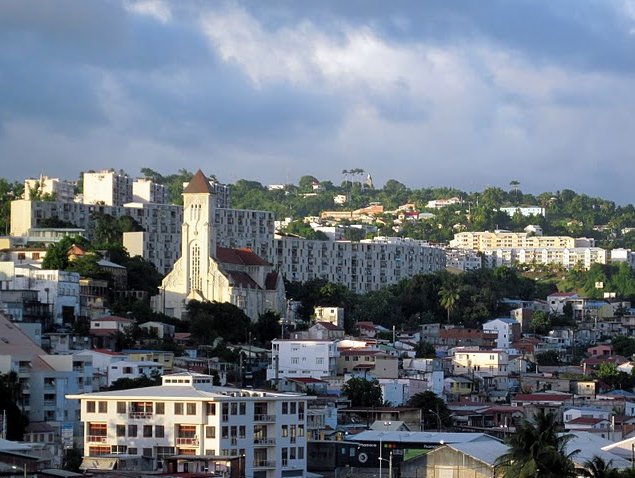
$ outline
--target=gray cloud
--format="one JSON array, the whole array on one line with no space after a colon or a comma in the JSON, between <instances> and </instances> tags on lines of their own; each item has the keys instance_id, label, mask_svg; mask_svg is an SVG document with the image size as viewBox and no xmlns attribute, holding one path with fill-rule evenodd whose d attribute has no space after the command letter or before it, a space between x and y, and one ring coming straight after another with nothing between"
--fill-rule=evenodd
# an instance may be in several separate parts
<instances>
[{"instance_id":1,"label":"gray cloud","mask_svg":"<svg viewBox=\"0 0 635 478\"><path fill-rule=\"evenodd\" d=\"M635 5L632 1L577 0L549 1L395 1L269 2L137 1L27 0L0 3L0 152L4 176L17 179L42 173L76 178L81 170L107 167L122 168L135 175L144 165L165 172L202 167L229 182L245 177L267 183L295 181L304 173L339 182L342 168L361 167L372 173L378 184L393 177L413 187L444 185L477 191L488 185L507 187L510 179L519 179L524 190L535 192L568 188L631 203L630 182L635 166L630 157L635 145L630 129L635 103L632 89Z\"/></svg>"}]
</instances>

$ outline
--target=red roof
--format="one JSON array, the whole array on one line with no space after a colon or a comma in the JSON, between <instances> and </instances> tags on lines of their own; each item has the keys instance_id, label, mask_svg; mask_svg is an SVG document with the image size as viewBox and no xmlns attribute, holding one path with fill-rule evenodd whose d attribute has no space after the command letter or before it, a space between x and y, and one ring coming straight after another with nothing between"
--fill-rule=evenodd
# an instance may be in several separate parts
<instances>
[{"instance_id":1,"label":"red roof","mask_svg":"<svg viewBox=\"0 0 635 478\"><path fill-rule=\"evenodd\" d=\"M514 397L513 401L534 402L543 402L547 401L552 402L560 402L572 399L572 394L559 394L539 393L529 394L519 394Z\"/></svg>"},{"instance_id":2,"label":"red roof","mask_svg":"<svg viewBox=\"0 0 635 478\"><path fill-rule=\"evenodd\" d=\"M250 266L264 266L271 265L248 248L229 248L217 246L216 258L219 262L223 263Z\"/></svg>"},{"instance_id":3,"label":"red roof","mask_svg":"<svg viewBox=\"0 0 635 478\"><path fill-rule=\"evenodd\" d=\"M214 191L209 183L209 181L200 169L199 169L192 178L188 184L183 191L183 193L190 193L194 194L199 193L208 193L213 194Z\"/></svg>"},{"instance_id":4,"label":"red roof","mask_svg":"<svg viewBox=\"0 0 635 478\"><path fill-rule=\"evenodd\" d=\"M342 349L344 350L340 350L340 356L344 356L349 355L349 356L362 355L367 355L369 356L374 355L385 354L381 351L376 350L356 349Z\"/></svg>"},{"instance_id":5,"label":"red roof","mask_svg":"<svg viewBox=\"0 0 635 478\"><path fill-rule=\"evenodd\" d=\"M91 329L89 333L89 335L94 336L103 336L103 337L107 336L111 336L115 335L118 331L115 329Z\"/></svg>"},{"instance_id":6,"label":"red roof","mask_svg":"<svg viewBox=\"0 0 635 478\"><path fill-rule=\"evenodd\" d=\"M440 329L439 334L440 338L496 338L498 333L494 332L484 332L480 330L476 329L451 328L453 329Z\"/></svg>"},{"instance_id":7,"label":"red roof","mask_svg":"<svg viewBox=\"0 0 635 478\"><path fill-rule=\"evenodd\" d=\"M228 271L228 274L234 283L234 285L246 288L256 289L260 288L258 284L245 272L239 271Z\"/></svg>"},{"instance_id":8,"label":"red roof","mask_svg":"<svg viewBox=\"0 0 635 478\"><path fill-rule=\"evenodd\" d=\"M315 325L320 325L329 330L343 330L334 324L330 322L320 321L319 321L315 323L317 324Z\"/></svg>"},{"instance_id":9,"label":"red roof","mask_svg":"<svg viewBox=\"0 0 635 478\"><path fill-rule=\"evenodd\" d=\"M117 322L134 323L134 320L122 317L114 316L105 316L103 317L91 319L91 322Z\"/></svg>"},{"instance_id":10,"label":"red roof","mask_svg":"<svg viewBox=\"0 0 635 478\"><path fill-rule=\"evenodd\" d=\"M105 349L99 348L97 349L93 349L93 351L104 354L118 356L124 355L119 352L114 352L109 349Z\"/></svg>"},{"instance_id":11,"label":"red roof","mask_svg":"<svg viewBox=\"0 0 635 478\"><path fill-rule=\"evenodd\" d=\"M566 422L566 425L593 425L597 424L601 422L609 422L605 419L596 418L590 417L579 417L577 418Z\"/></svg>"},{"instance_id":12,"label":"red roof","mask_svg":"<svg viewBox=\"0 0 635 478\"><path fill-rule=\"evenodd\" d=\"M279 275L277 272L269 272L265 280L265 288L268 290L275 290L277 287Z\"/></svg>"},{"instance_id":13,"label":"red roof","mask_svg":"<svg viewBox=\"0 0 635 478\"><path fill-rule=\"evenodd\" d=\"M295 382L307 384L314 383L327 383L324 381L319 379L308 377L295 377L293 378L289 378L286 380L293 382Z\"/></svg>"}]
</instances>

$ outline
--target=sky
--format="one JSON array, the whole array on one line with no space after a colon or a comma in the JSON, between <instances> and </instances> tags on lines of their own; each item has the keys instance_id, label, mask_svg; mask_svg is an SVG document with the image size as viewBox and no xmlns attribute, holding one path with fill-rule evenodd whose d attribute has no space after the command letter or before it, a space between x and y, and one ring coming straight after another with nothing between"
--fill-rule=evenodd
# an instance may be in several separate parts
<instances>
[{"instance_id":1,"label":"sky","mask_svg":"<svg viewBox=\"0 0 635 478\"><path fill-rule=\"evenodd\" d=\"M137 177L145 166L164 174L200 169L226 183L248 178L265 184L296 183L303 174L340 184L343 170L359 168L371 174L377 187L393 178L412 188L449 186L472 192L492 186L510 189L510 180L520 181L520 190L532 193L569 189L625 204L635 202L632 193L635 174L635 0L266 0L241 1L177 0L0 0L0 176L14 180L45 175L76 180L80 171L116 168Z\"/></svg>"}]
</instances>

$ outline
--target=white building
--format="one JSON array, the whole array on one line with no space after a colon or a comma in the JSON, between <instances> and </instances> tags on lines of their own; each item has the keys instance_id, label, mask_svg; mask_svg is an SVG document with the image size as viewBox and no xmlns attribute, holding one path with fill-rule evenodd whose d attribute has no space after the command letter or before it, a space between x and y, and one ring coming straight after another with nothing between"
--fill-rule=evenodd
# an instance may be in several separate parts
<instances>
[{"instance_id":1,"label":"white building","mask_svg":"<svg viewBox=\"0 0 635 478\"><path fill-rule=\"evenodd\" d=\"M316 322L328 322L335 325L339 328L344 328L344 309L340 307L336 307L316 306L314 309L314 314Z\"/></svg>"},{"instance_id":2,"label":"white building","mask_svg":"<svg viewBox=\"0 0 635 478\"><path fill-rule=\"evenodd\" d=\"M15 275L13 283L9 285L9 289L25 289L38 291L38 299L47 306L52 322L57 324L72 323L75 317L80 316L80 288L79 281L80 277L78 273L58 270L44 270L28 265L16 265L15 270Z\"/></svg>"},{"instance_id":3,"label":"white building","mask_svg":"<svg viewBox=\"0 0 635 478\"><path fill-rule=\"evenodd\" d=\"M128 456L149 458L149 470L164 470L169 467L168 457L180 456L173 472L201 472L220 461L241 460L244 467L240 476L260 478L306 477L306 414L308 397L304 395L213 387L211 376L198 374L182 373L164 376L162 386L117 391L67 396L81 401L81 419L84 423L84 468L111 466L113 458L123 460ZM197 459L188 462L188 455L209 457L208 461Z\"/></svg>"},{"instance_id":4,"label":"white building","mask_svg":"<svg viewBox=\"0 0 635 478\"><path fill-rule=\"evenodd\" d=\"M512 342L520 338L521 334L521 324L512 318L497 318L483 323L483 330L486 332L492 332L497 333L497 343L496 347L500 349L510 349Z\"/></svg>"},{"instance_id":5,"label":"white building","mask_svg":"<svg viewBox=\"0 0 635 478\"><path fill-rule=\"evenodd\" d=\"M462 249L470 249L484 252L491 249L557 249L588 248L595 247L594 239L590 238L575 238L567 236L548 236L536 235L525 232L513 232L505 230L495 230L494 232L486 231L469 231L456 233L453 239L449 242L450 247Z\"/></svg>"},{"instance_id":6,"label":"white building","mask_svg":"<svg viewBox=\"0 0 635 478\"><path fill-rule=\"evenodd\" d=\"M286 237L280 237L276 239L276 255L273 261L287 280L304 282L315 279L322 278L330 282L341 284L358 293L380 289L417 274L431 273L445 268L445 254L442 249L431 246L424 241L400 238L380 237L358 242L309 240Z\"/></svg>"},{"instance_id":7,"label":"white building","mask_svg":"<svg viewBox=\"0 0 635 478\"><path fill-rule=\"evenodd\" d=\"M462 271L466 271L480 269L483 267L483 259L481 254L473 250L445 248L444 250L446 255L446 269L454 269Z\"/></svg>"},{"instance_id":8,"label":"white building","mask_svg":"<svg viewBox=\"0 0 635 478\"><path fill-rule=\"evenodd\" d=\"M24 199L30 199L31 195L31 190L40 194L45 194L54 197L55 202L73 202L75 194L75 183L70 181L61 180L58 178L54 178L46 176L42 176L39 178L34 178L26 179L24 183Z\"/></svg>"},{"instance_id":9,"label":"white building","mask_svg":"<svg viewBox=\"0 0 635 478\"><path fill-rule=\"evenodd\" d=\"M127 203L132 202L132 185L133 181L126 173L119 173L113 170L104 170L97 172L83 172L83 202L86 204L98 204L110 206L122 206Z\"/></svg>"},{"instance_id":10,"label":"white building","mask_svg":"<svg viewBox=\"0 0 635 478\"><path fill-rule=\"evenodd\" d=\"M0 345L0 373L6 374L12 372L16 372L22 391L22 397L18 405L27 416L31 423L46 422L56 430L57 436L61 436L61 429L68 427L75 430L75 436L80 436L81 428L79 422L79 408L77 403L70 402L65 399L65 394L74 393L92 392L92 362L90 357L81 354L63 355L49 355L32 341L23 331L0 313L1 340Z\"/></svg>"},{"instance_id":11,"label":"white building","mask_svg":"<svg viewBox=\"0 0 635 478\"><path fill-rule=\"evenodd\" d=\"M533 206L519 207L513 206L515 207L501 207L500 211L504 212L511 217L518 213L525 217L533 215L540 216L545 216L545 208L538 206Z\"/></svg>"},{"instance_id":12,"label":"white building","mask_svg":"<svg viewBox=\"0 0 635 478\"><path fill-rule=\"evenodd\" d=\"M153 298L153 309L180 318L185 315L188 300L227 302L233 304L244 311L252 320L256 320L260 315L269 310L283 313L286 306L284 286L281 276L273 269L272 265L249 249L238 249L222 247L217 244L214 228L215 209L212 189L203 173L199 169L183 192L184 204L184 219L181 229L181 255L170 272L162 281L161 294Z\"/></svg>"},{"instance_id":13,"label":"white building","mask_svg":"<svg viewBox=\"0 0 635 478\"><path fill-rule=\"evenodd\" d=\"M135 379L143 377L151 378L156 374L163 375L164 371L163 365L150 361L133 361L124 360L120 361L116 361L108 365L108 378L107 383L109 387L116 381L123 378L131 379Z\"/></svg>"},{"instance_id":14,"label":"white building","mask_svg":"<svg viewBox=\"0 0 635 478\"><path fill-rule=\"evenodd\" d=\"M430 209L436 209L446 207L452 205L461 204L462 201L457 197L453 197L448 199L438 199L432 200L427 202L426 207Z\"/></svg>"},{"instance_id":15,"label":"white building","mask_svg":"<svg viewBox=\"0 0 635 478\"><path fill-rule=\"evenodd\" d=\"M132 185L132 202L143 203L166 203L168 198L167 191L164 185L156 183L149 179L145 178L135 179Z\"/></svg>"},{"instance_id":16,"label":"white building","mask_svg":"<svg viewBox=\"0 0 635 478\"><path fill-rule=\"evenodd\" d=\"M610 251L610 257L612 263L617 263L626 262L631 268L635 268L635 254L630 249L618 248Z\"/></svg>"},{"instance_id":17,"label":"white building","mask_svg":"<svg viewBox=\"0 0 635 478\"><path fill-rule=\"evenodd\" d=\"M517 264L550 264L559 265L568 270L578 265L588 269L595 263L604 264L608 263L608 255L607 251L601 248L592 247L560 248L556 247L550 248L502 248L488 249L484 251L484 262L487 267L513 266Z\"/></svg>"},{"instance_id":18,"label":"white building","mask_svg":"<svg viewBox=\"0 0 635 478\"><path fill-rule=\"evenodd\" d=\"M337 360L339 353L336 340L329 340L293 339L287 340L273 339L272 344L272 365L267 371L267 380L274 382L281 378L295 378L302 377L319 379L324 377L335 376L337 371Z\"/></svg>"}]
</instances>

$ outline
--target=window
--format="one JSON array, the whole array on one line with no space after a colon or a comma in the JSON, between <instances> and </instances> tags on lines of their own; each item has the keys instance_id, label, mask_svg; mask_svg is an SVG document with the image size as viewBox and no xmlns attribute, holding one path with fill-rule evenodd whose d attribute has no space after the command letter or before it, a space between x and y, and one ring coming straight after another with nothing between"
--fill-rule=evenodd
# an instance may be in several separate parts
<instances>
[{"instance_id":1,"label":"window","mask_svg":"<svg viewBox=\"0 0 635 478\"><path fill-rule=\"evenodd\" d=\"M125 425L121 424L122 425L118 424L116 426L116 436L119 437L125 437Z\"/></svg>"},{"instance_id":2,"label":"window","mask_svg":"<svg viewBox=\"0 0 635 478\"><path fill-rule=\"evenodd\" d=\"M158 438L162 438L165 436L164 431L164 426L162 425L156 425L155 428L155 437Z\"/></svg>"},{"instance_id":3,"label":"window","mask_svg":"<svg viewBox=\"0 0 635 478\"><path fill-rule=\"evenodd\" d=\"M132 448L128 448L128 454L133 455L137 455L138 453L138 452L137 448L130 447Z\"/></svg>"},{"instance_id":4,"label":"window","mask_svg":"<svg viewBox=\"0 0 635 478\"><path fill-rule=\"evenodd\" d=\"M174 414L177 415L183 415L184 404L179 402L175 403L174 404Z\"/></svg>"},{"instance_id":5,"label":"window","mask_svg":"<svg viewBox=\"0 0 635 478\"><path fill-rule=\"evenodd\" d=\"M291 447L290 449L289 447L289 459L296 459L296 449L295 447Z\"/></svg>"},{"instance_id":6,"label":"window","mask_svg":"<svg viewBox=\"0 0 635 478\"><path fill-rule=\"evenodd\" d=\"M322 357L317 357L316 360L316 364L318 365L322 365L324 362L324 358Z\"/></svg>"},{"instance_id":7,"label":"window","mask_svg":"<svg viewBox=\"0 0 635 478\"><path fill-rule=\"evenodd\" d=\"M128 437L137 437L138 432L137 427L137 425L128 425Z\"/></svg>"},{"instance_id":8,"label":"window","mask_svg":"<svg viewBox=\"0 0 635 478\"><path fill-rule=\"evenodd\" d=\"M117 402L117 413L120 414L125 414L126 412L126 402Z\"/></svg>"},{"instance_id":9,"label":"window","mask_svg":"<svg viewBox=\"0 0 635 478\"><path fill-rule=\"evenodd\" d=\"M208 416L212 416L216 415L216 404L212 402L207 402L206 407L206 413Z\"/></svg>"},{"instance_id":10,"label":"window","mask_svg":"<svg viewBox=\"0 0 635 478\"><path fill-rule=\"evenodd\" d=\"M232 402L231 405L231 415L237 415L238 413L238 405L236 402Z\"/></svg>"},{"instance_id":11,"label":"window","mask_svg":"<svg viewBox=\"0 0 635 478\"><path fill-rule=\"evenodd\" d=\"M143 437L152 437L152 425L144 425L143 428Z\"/></svg>"},{"instance_id":12,"label":"window","mask_svg":"<svg viewBox=\"0 0 635 478\"><path fill-rule=\"evenodd\" d=\"M282 402L282 414L288 414L288 402Z\"/></svg>"},{"instance_id":13,"label":"window","mask_svg":"<svg viewBox=\"0 0 635 478\"><path fill-rule=\"evenodd\" d=\"M229 428L230 427L224 426L222 427L221 428L221 438L225 439L229 438Z\"/></svg>"},{"instance_id":14,"label":"window","mask_svg":"<svg viewBox=\"0 0 635 478\"><path fill-rule=\"evenodd\" d=\"M287 437L289 436L288 425L282 425L282 437Z\"/></svg>"},{"instance_id":15,"label":"window","mask_svg":"<svg viewBox=\"0 0 635 478\"><path fill-rule=\"evenodd\" d=\"M246 413L246 404L245 402L241 402L239 405L239 414L241 415L245 415Z\"/></svg>"},{"instance_id":16,"label":"window","mask_svg":"<svg viewBox=\"0 0 635 478\"><path fill-rule=\"evenodd\" d=\"M246 426L239 426L239 438L245 438L246 436Z\"/></svg>"},{"instance_id":17,"label":"window","mask_svg":"<svg viewBox=\"0 0 635 478\"><path fill-rule=\"evenodd\" d=\"M295 402L291 402L290 405L290 414L291 414L295 415L297 410L297 403Z\"/></svg>"},{"instance_id":18,"label":"window","mask_svg":"<svg viewBox=\"0 0 635 478\"><path fill-rule=\"evenodd\" d=\"M207 426L205 430L206 436L206 438L211 439L217 438L216 437L216 427L214 426Z\"/></svg>"},{"instance_id":19,"label":"window","mask_svg":"<svg viewBox=\"0 0 635 478\"><path fill-rule=\"evenodd\" d=\"M291 360L291 364L298 364L298 357L292 357Z\"/></svg>"},{"instance_id":20,"label":"window","mask_svg":"<svg viewBox=\"0 0 635 478\"><path fill-rule=\"evenodd\" d=\"M304 425L298 425L298 435L299 437L303 437L304 435Z\"/></svg>"},{"instance_id":21,"label":"window","mask_svg":"<svg viewBox=\"0 0 635 478\"><path fill-rule=\"evenodd\" d=\"M304 447L298 447L297 450L297 457L299 460L303 460L304 458Z\"/></svg>"},{"instance_id":22,"label":"window","mask_svg":"<svg viewBox=\"0 0 635 478\"><path fill-rule=\"evenodd\" d=\"M98 404L98 409L99 413L107 413L108 409L107 404L108 406L108 402L104 401L99 401Z\"/></svg>"},{"instance_id":23,"label":"window","mask_svg":"<svg viewBox=\"0 0 635 478\"><path fill-rule=\"evenodd\" d=\"M165 403L161 402L157 402L155 405L155 413L159 415L161 415L165 414Z\"/></svg>"},{"instance_id":24,"label":"window","mask_svg":"<svg viewBox=\"0 0 635 478\"><path fill-rule=\"evenodd\" d=\"M86 409L87 413L95 413L96 409L96 402L94 401L87 401L86 404Z\"/></svg>"},{"instance_id":25,"label":"window","mask_svg":"<svg viewBox=\"0 0 635 478\"><path fill-rule=\"evenodd\" d=\"M188 402L187 405L187 415L195 415L196 413L196 403L192 403Z\"/></svg>"}]
</instances>

